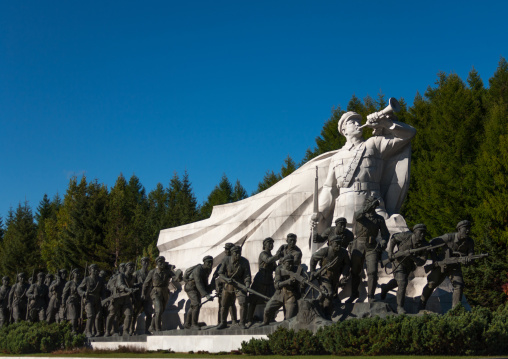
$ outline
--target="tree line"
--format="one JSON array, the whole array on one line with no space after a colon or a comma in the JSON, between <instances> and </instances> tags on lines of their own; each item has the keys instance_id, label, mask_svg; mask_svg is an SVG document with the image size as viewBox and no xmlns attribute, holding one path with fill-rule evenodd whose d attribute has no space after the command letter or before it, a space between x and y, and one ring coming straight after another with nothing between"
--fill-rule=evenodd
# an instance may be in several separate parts
<instances>
[{"instance_id":1,"label":"tree line","mask_svg":"<svg viewBox=\"0 0 508 359\"><path fill-rule=\"evenodd\" d=\"M438 73L436 82L427 88L424 94L416 93L412 107L403 99L399 99L402 109L397 115L400 120L414 126L418 132L412 143L411 176L410 188L402 212L409 226L419 223L425 223L432 237L454 231L456 223L463 219L472 220L477 252L489 252L491 257L465 269L466 295L471 304L495 307L507 301L506 287L508 271L508 63L501 57L496 71L486 87L475 69L471 70L465 81L456 74ZM60 268L83 268L87 262L97 263L102 268L113 270L122 262L145 256L155 259L158 253L156 243L160 230L189 223L209 217L214 205L234 202L248 197L247 192L238 180L233 185L225 174L203 204L197 203L188 174L184 173L181 177L176 173L165 188L160 182L148 195L136 175L128 180L121 174L111 189L95 180L88 181L86 177L72 178L63 199L58 194L52 199L45 195L34 212L28 203L22 203L15 210L11 208L5 220L0 217L0 267L3 275L14 276L18 270L44 269L53 272ZM288 156L284 161L279 172L268 170L253 194L263 191L291 173L301 165L319 154L340 148L346 140L336 132L338 119L345 111L355 111L364 116L387 107L387 100L381 92L376 99L368 96L361 100L353 94L344 110L340 106L333 108L330 118L325 122L313 148L308 149L303 159L298 163ZM365 137L372 136L371 129L365 129Z\"/></svg>"}]
</instances>

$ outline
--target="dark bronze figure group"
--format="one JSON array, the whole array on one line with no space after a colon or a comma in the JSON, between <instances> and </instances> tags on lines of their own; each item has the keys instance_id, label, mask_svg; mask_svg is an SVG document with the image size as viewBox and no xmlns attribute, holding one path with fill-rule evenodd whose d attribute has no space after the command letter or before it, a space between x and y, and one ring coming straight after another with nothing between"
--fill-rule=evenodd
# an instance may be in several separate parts
<instances>
[{"instance_id":1,"label":"dark bronze figure group","mask_svg":"<svg viewBox=\"0 0 508 359\"><path fill-rule=\"evenodd\" d=\"M296 245L297 237L294 233L287 234L287 242L273 254L274 240L267 237L263 242L263 249L259 256L259 271L252 278L249 261L242 255L242 247L226 242L223 260L212 275L213 257L205 256L200 264L189 267L183 274L161 256L156 259L156 268L149 270L149 258L141 258L141 269L137 270L132 262L120 264L118 270L106 282L105 273L95 264L86 267L83 280L78 269L72 270L69 276L65 269L59 270L55 277L34 272L28 284L25 273L19 273L15 284L11 288L9 277L3 277L0 289L0 326L22 320L55 322L70 321L74 332L82 328L87 336L134 335L139 314L145 313L145 334L162 331L162 319L170 294L169 284L173 281L182 281L190 303L184 323L184 329L200 330L199 315L203 304L218 298L219 306L217 329L228 328L228 316L233 324L244 330L259 321L261 327L273 322L278 311L283 307L284 319L297 317L300 299L305 301L305 308L311 308L327 319L331 319L337 304L340 304L339 291L351 279L351 294L347 302L354 302L360 297L359 290L364 263L367 268L367 299L371 303L376 301L375 292L378 285L378 265L385 266L391 263L392 280L381 286L381 300L385 300L388 292L397 288L397 313L403 313L407 287L411 273L421 266L428 272L427 283L422 292L419 309L424 310L433 291L448 277L453 284L453 307L461 301L464 285L462 267L487 254L474 255L474 243L470 236L471 223L466 220L457 223L457 232L443 235L427 242L425 238L427 231L425 224L416 224L411 231L392 234L391 239L383 217L375 213L380 201L371 197L365 201L364 208L354 215L354 234L348 230L346 218L338 218L334 225L320 234L313 230L312 240L316 243L328 242L325 246L313 253L308 268L301 264L302 252ZM258 306L264 306L262 318L254 316ZM386 249L388 258L382 261L381 256ZM431 264L424 266L430 258Z\"/></svg>"}]
</instances>

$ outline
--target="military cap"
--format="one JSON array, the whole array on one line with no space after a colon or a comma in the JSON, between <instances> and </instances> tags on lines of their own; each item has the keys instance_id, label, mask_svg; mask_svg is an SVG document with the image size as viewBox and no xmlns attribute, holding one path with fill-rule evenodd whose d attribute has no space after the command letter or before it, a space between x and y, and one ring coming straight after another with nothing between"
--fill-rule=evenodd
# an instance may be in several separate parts
<instances>
[{"instance_id":1,"label":"military cap","mask_svg":"<svg viewBox=\"0 0 508 359\"><path fill-rule=\"evenodd\" d=\"M263 245L265 245L265 244L270 242L274 242L273 238L269 237L265 238L263 241Z\"/></svg>"},{"instance_id":2,"label":"military cap","mask_svg":"<svg viewBox=\"0 0 508 359\"><path fill-rule=\"evenodd\" d=\"M213 261L213 257L208 255L203 258L203 262L209 261Z\"/></svg>"},{"instance_id":3,"label":"military cap","mask_svg":"<svg viewBox=\"0 0 508 359\"><path fill-rule=\"evenodd\" d=\"M119 268L124 268L126 265L126 263L120 263L119 266Z\"/></svg>"},{"instance_id":4,"label":"military cap","mask_svg":"<svg viewBox=\"0 0 508 359\"><path fill-rule=\"evenodd\" d=\"M457 225L457 227L456 225L457 230L462 227L467 226L467 227L471 227L471 222L467 220L462 220L464 221L460 221Z\"/></svg>"},{"instance_id":5,"label":"military cap","mask_svg":"<svg viewBox=\"0 0 508 359\"><path fill-rule=\"evenodd\" d=\"M335 242L342 242L342 237L337 235L335 235L329 239L330 242L334 241Z\"/></svg>"},{"instance_id":6,"label":"military cap","mask_svg":"<svg viewBox=\"0 0 508 359\"><path fill-rule=\"evenodd\" d=\"M156 263L163 262L165 262L166 261L164 256L160 256L156 258Z\"/></svg>"},{"instance_id":7,"label":"military cap","mask_svg":"<svg viewBox=\"0 0 508 359\"><path fill-rule=\"evenodd\" d=\"M71 273L72 275L77 274L79 274L79 270L80 269L76 268L72 270Z\"/></svg>"},{"instance_id":8,"label":"military cap","mask_svg":"<svg viewBox=\"0 0 508 359\"><path fill-rule=\"evenodd\" d=\"M20 272L17 276L18 278L21 277L25 277L26 276L24 272Z\"/></svg>"},{"instance_id":9,"label":"military cap","mask_svg":"<svg viewBox=\"0 0 508 359\"><path fill-rule=\"evenodd\" d=\"M417 230L418 229L427 231L427 228L425 224L423 224L419 223L421 224L417 224L413 227L413 231Z\"/></svg>"},{"instance_id":10,"label":"military cap","mask_svg":"<svg viewBox=\"0 0 508 359\"><path fill-rule=\"evenodd\" d=\"M45 277L45 273L43 272L39 272L37 275L37 277Z\"/></svg>"},{"instance_id":11,"label":"military cap","mask_svg":"<svg viewBox=\"0 0 508 359\"><path fill-rule=\"evenodd\" d=\"M140 261L142 262L146 262L149 261L149 257L143 257L143 259L142 257Z\"/></svg>"},{"instance_id":12,"label":"military cap","mask_svg":"<svg viewBox=\"0 0 508 359\"><path fill-rule=\"evenodd\" d=\"M227 250L231 250L235 245L232 243L226 243L224 248Z\"/></svg>"},{"instance_id":13,"label":"military cap","mask_svg":"<svg viewBox=\"0 0 508 359\"><path fill-rule=\"evenodd\" d=\"M362 121L362 117L358 113L351 111L344 113L341 117L338 122L338 130L340 134L344 135L343 132L343 126L349 118L350 119L354 119L360 122Z\"/></svg>"},{"instance_id":14,"label":"military cap","mask_svg":"<svg viewBox=\"0 0 508 359\"><path fill-rule=\"evenodd\" d=\"M1 279L4 280L9 280L11 279L7 276L5 276Z\"/></svg>"},{"instance_id":15,"label":"military cap","mask_svg":"<svg viewBox=\"0 0 508 359\"><path fill-rule=\"evenodd\" d=\"M66 274L67 272L67 270L65 269L61 269L57 272L60 274Z\"/></svg>"},{"instance_id":16,"label":"military cap","mask_svg":"<svg viewBox=\"0 0 508 359\"><path fill-rule=\"evenodd\" d=\"M341 218L337 218L335 221L336 224L341 223L347 223L347 219L343 217L339 217Z\"/></svg>"},{"instance_id":17,"label":"military cap","mask_svg":"<svg viewBox=\"0 0 508 359\"><path fill-rule=\"evenodd\" d=\"M133 262L128 262L124 265L127 267L134 267L135 266Z\"/></svg>"},{"instance_id":18,"label":"military cap","mask_svg":"<svg viewBox=\"0 0 508 359\"><path fill-rule=\"evenodd\" d=\"M234 245L236 246L233 246L231 250L232 252L236 252L241 253L242 248L240 246Z\"/></svg>"},{"instance_id":19,"label":"military cap","mask_svg":"<svg viewBox=\"0 0 508 359\"><path fill-rule=\"evenodd\" d=\"M294 258L293 255L289 254L285 256L284 255L283 262L294 262Z\"/></svg>"},{"instance_id":20,"label":"military cap","mask_svg":"<svg viewBox=\"0 0 508 359\"><path fill-rule=\"evenodd\" d=\"M293 233L289 233L288 235L287 233L287 239L293 238L296 239L297 237L297 235Z\"/></svg>"},{"instance_id":21,"label":"military cap","mask_svg":"<svg viewBox=\"0 0 508 359\"><path fill-rule=\"evenodd\" d=\"M94 269L98 269L98 268L97 264L91 264L89 267L90 270ZM121 263L120 266L122 265Z\"/></svg>"}]
</instances>

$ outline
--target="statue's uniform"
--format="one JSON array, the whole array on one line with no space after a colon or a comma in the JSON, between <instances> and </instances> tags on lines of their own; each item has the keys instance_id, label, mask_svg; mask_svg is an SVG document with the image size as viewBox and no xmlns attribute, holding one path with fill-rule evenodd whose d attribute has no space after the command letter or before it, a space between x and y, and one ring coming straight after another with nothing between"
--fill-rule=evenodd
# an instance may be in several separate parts
<instances>
[{"instance_id":1,"label":"statue's uniform","mask_svg":"<svg viewBox=\"0 0 508 359\"><path fill-rule=\"evenodd\" d=\"M27 298L26 294L30 286L26 283L21 283L17 282L17 283L13 285L9 294L9 302L12 309L12 314L14 322L17 322L21 320L25 320L26 318L27 302Z\"/></svg>"},{"instance_id":2,"label":"statue's uniform","mask_svg":"<svg viewBox=\"0 0 508 359\"><path fill-rule=\"evenodd\" d=\"M259 269L254 278L253 283L251 288L256 291L268 297L272 297L275 291L273 275L277 265L274 256L272 256L270 251L264 250L260 253L258 261ZM265 303L265 300L255 295L249 295L249 306L248 321L252 322L254 313L257 305Z\"/></svg>"},{"instance_id":3,"label":"statue's uniform","mask_svg":"<svg viewBox=\"0 0 508 359\"><path fill-rule=\"evenodd\" d=\"M358 297L359 293L359 286L361 282L361 275L365 260L367 265L368 287L368 299L373 299L377 284L378 272L378 260L381 252L381 248L376 239L379 233L381 234L381 240L387 243L390 235L383 217L377 214L370 214L360 211L355 214L355 239L352 244L351 251L352 296Z\"/></svg>"},{"instance_id":4,"label":"statue's uniform","mask_svg":"<svg viewBox=\"0 0 508 359\"><path fill-rule=\"evenodd\" d=\"M86 331L87 336L92 336L95 327L96 335L101 335L103 330L103 321L101 300L105 297L105 284L102 278L97 276L96 278L89 276L84 278L78 287L78 293L81 297L85 297L85 310L87 318Z\"/></svg>"},{"instance_id":5,"label":"statue's uniform","mask_svg":"<svg viewBox=\"0 0 508 359\"><path fill-rule=\"evenodd\" d=\"M49 287L49 295L50 297L48 306L46 312L46 320L49 324L55 321L59 322L64 319L60 317L59 311L61 304L63 290L65 286L66 282L60 278L62 277L57 276L56 281L55 279Z\"/></svg>"},{"instance_id":6,"label":"statue's uniform","mask_svg":"<svg viewBox=\"0 0 508 359\"><path fill-rule=\"evenodd\" d=\"M11 289L11 287L2 285L0 288L0 328L7 324L9 324L9 312L8 307L9 293Z\"/></svg>"},{"instance_id":7,"label":"statue's uniform","mask_svg":"<svg viewBox=\"0 0 508 359\"><path fill-rule=\"evenodd\" d=\"M404 257L399 257L392 262L394 279L390 280L383 288L382 291L387 293L388 291L398 287L397 294L397 304L398 308L404 308L405 296L410 274L419 266L424 265L427 259L428 251L423 251L415 255ZM430 244L424 240L418 243L414 240L413 232L408 231L406 232L396 233L392 236L388 250L388 256L390 257L393 253L396 244L398 248L398 252L403 252L412 249L426 247Z\"/></svg>"},{"instance_id":8,"label":"statue's uniform","mask_svg":"<svg viewBox=\"0 0 508 359\"><path fill-rule=\"evenodd\" d=\"M48 304L49 296L48 298L49 292L48 287L44 283L40 284L36 282L30 286L26 294L29 299L28 307L29 309L29 319L33 322L40 321L44 321L46 316L46 309Z\"/></svg>"},{"instance_id":9,"label":"statue's uniform","mask_svg":"<svg viewBox=\"0 0 508 359\"><path fill-rule=\"evenodd\" d=\"M133 305L134 313L132 321L132 327L131 331L134 332L138 316L139 316L142 311L145 315L145 331L148 331L151 325L153 313L153 304L150 296L146 296L144 300L141 299L141 293L143 284L147 277L149 272L146 270L140 269L134 273L135 281L135 286L140 289L133 294Z\"/></svg>"},{"instance_id":10,"label":"statue's uniform","mask_svg":"<svg viewBox=\"0 0 508 359\"><path fill-rule=\"evenodd\" d=\"M66 282L62 295L62 301L65 307L65 318L71 322L74 332L77 328L77 322L80 316L81 310L81 299L78 293L78 289L79 283L77 283L73 280Z\"/></svg>"},{"instance_id":11,"label":"statue's uniform","mask_svg":"<svg viewBox=\"0 0 508 359\"><path fill-rule=\"evenodd\" d=\"M447 265L445 270L442 272L440 267L437 267L432 270L427 277L428 284L424 287L421 298L421 307L425 308L427 302L433 291L443 282L446 277L450 278L453 288L452 306L454 307L461 302L463 293L464 283L461 263L455 263L457 264ZM467 237L463 240L458 240L458 233L449 233L433 239L430 243L433 246L444 242L446 245L444 250L438 260L444 259L445 251L447 251L450 257L474 255L474 242L472 238Z\"/></svg>"},{"instance_id":12,"label":"statue's uniform","mask_svg":"<svg viewBox=\"0 0 508 359\"><path fill-rule=\"evenodd\" d=\"M347 249L350 244L354 240L354 236L352 232L346 228L344 228L343 232L338 233L336 225L328 228L321 234L319 234L314 230L313 237L313 242L318 243L329 242L332 238L339 237L340 239L340 246Z\"/></svg>"},{"instance_id":13,"label":"statue's uniform","mask_svg":"<svg viewBox=\"0 0 508 359\"><path fill-rule=\"evenodd\" d=\"M314 272L318 263L323 267L334 261L337 257L338 258L334 265L324 271L319 278L319 282L320 286L324 287L332 297L332 298L324 297L321 300L321 304L325 315L331 316L333 311L333 298L337 294L341 275L345 278L348 277L350 270L350 259L348 251L341 246L337 254L331 247L326 247L320 249L312 255L310 262L310 271Z\"/></svg>"},{"instance_id":14,"label":"statue's uniform","mask_svg":"<svg viewBox=\"0 0 508 359\"><path fill-rule=\"evenodd\" d=\"M294 265L297 266L301 265L302 253L301 249L297 246L296 245L292 248L290 249L288 245L282 245L277 252L278 255L280 259L284 258L285 256L290 255L294 258Z\"/></svg>"},{"instance_id":15,"label":"statue's uniform","mask_svg":"<svg viewBox=\"0 0 508 359\"><path fill-rule=\"evenodd\" d=\"M380 199L380 205L377 211L384 217L388 219L381 191L381 183L384 178L385 161L391 158L400 150L407 145L416 132L413 127L394 121L392 125L388 130L389 135L374 136L356 145L347 142L331 159L327 177L323 189L327 188L333 192L338 191L334 207L333 221L338 218L343 217L347 219L347 223L353 223L354 213L363 209L365 200L369 195ZM330 208L320 208L320 212L326 212ZM327 202L320 199L320 203ZM393 169L389 172L393 175Z\"/></svg>"},{"instance_id":16,"label":"statue's uniform","mask_svg":"<svg viewBox=\"0 0 508 359\"><path fill-rule=\"evenodd\" d=\"M225 283L223 293L221 304L221 324L226 323L229 307L235 303L236 299L240 308L240 325L245 324L247 312L247 295L246 291L240 290L238 289L232 284ZM233 279L243 284L248 287L250 287L251 281L250 262L245 258L241 256L237 262L233 261L232 257L227 257L219 270L219 275L228 278Z\"/></svg>"},{"instance_id":17,"label":"statue's uniform","mask_svg":"<svg viewBox=\"0 0 508 359\"><path fill-rule=\"evenodd\" d=\"M168 265L167 267L162 269L156 268L150 271L143 285L143 293L150 291L150 296L154 305L153 329L156 331L162 331L162 315L166 307L170 295L169 284L174 275Z\"/></svg>"},{"instance_id":18,"label":"statue's uniform","mask_svg":"<svg viewBox=\"0 0 508 359\"><path fill-rule=\"evenodd\" d=\"M292 282L290 275L286 274L286 271L282 265L276 268L274 281L275 285L275 293L268 302L265 308L264 315L264 322L268 323L269 320L273 320L276 312L284 305L285 310L285 319L289 319L297 315L298 310L298 306L297 302L300 297L300 283L297 281ZM291 271L296 272L297 266L293 266Z\"/></svg>"},{"instance_id":19,"label":"statue's uniform","mask_svg":"<svg viewBox=\"0 0 508 359\"><path fill-rule=\"evenodd\" d=\"M190 300L191 304L185 323L185 327L189 328L192 326L197 327L200 310L201 299L209 294L211 290L208 280L211 270L206 270L202 264L197 264L190 274L189 279L185 284L184 288Z\"/></svg>"}]
</instances>

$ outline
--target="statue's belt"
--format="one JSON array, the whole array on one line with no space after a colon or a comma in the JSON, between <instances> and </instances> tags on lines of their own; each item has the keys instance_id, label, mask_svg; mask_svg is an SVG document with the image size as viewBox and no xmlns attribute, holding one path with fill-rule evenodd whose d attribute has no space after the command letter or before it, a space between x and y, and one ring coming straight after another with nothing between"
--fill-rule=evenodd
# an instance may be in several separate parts
<instances>
[{"instance_id":1,"label":"statue's belt","mask_svg":"<svg viewBox=\"0 0 508 359\"><path fill-rule=\"evenodd\" d=\"M353 182L351 186L346 188L341 187L339 188L340 192L340 194L348 193L348 192L369 191L380 191L380 184L375 182Z\"/></svg>"}]
</instances>

